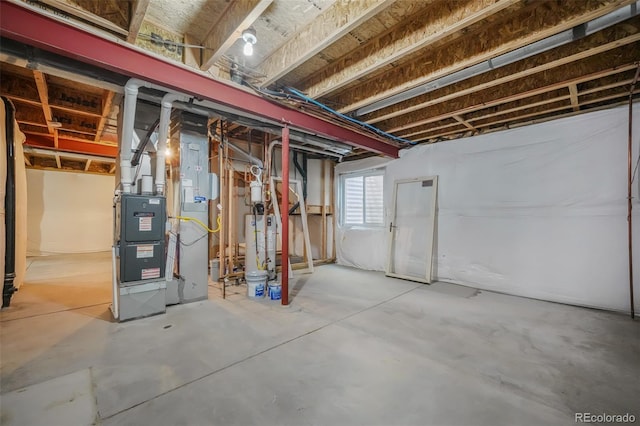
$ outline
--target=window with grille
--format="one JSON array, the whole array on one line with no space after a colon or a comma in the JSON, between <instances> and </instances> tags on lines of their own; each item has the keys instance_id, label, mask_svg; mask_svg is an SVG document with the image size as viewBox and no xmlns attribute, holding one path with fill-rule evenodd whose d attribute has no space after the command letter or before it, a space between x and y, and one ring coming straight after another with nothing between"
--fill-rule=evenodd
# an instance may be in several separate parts
<instances>
[{"instance_id":1,"label":"window with grille","mask_svg":"<svg viewBox=\"0 0 640 426\"><path fill-rule=\"evenodd\" d=\"M383 170L376 170L371 172L354 174L349 174L341 176L342 211L341 220L343 225L384 226L383 183Z\"/></svg>"}]
</instances>

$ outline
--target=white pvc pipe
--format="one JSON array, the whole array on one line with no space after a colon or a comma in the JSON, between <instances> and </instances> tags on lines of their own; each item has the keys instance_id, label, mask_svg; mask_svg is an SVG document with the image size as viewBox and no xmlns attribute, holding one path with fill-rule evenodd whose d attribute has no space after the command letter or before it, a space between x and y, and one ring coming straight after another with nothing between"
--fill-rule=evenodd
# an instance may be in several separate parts
<instances>
[{"instance_id":1,"label":"white pvc pipe","mask_svg":"<svg viewBox=\"0 0 640 426\"><path fill-rule=\"evenodd\" d=\"M136 107L139 87L151 88L167 92L162 101L157 152L156 183L156 190L161 196L164 192L165 182L165 160L166 142L168 135L168 129L173 101L182 100L188 101L191 98L187 95L178 93L167 88L135 78L131 78L126 84L124 88L124 102L122 126L120 145L120 171L122 191L130 194L133 181L131 166L132 150L132 144L134 133L134 127Z\"/></svg>"},{"instance_id":2,"label":"white pvc pipe","mask_svg":"<svg viewBox=\"0 0 640 426\"><path fill-rule=\"evenodd\" d=\"M263 167L263 162L259 159L251 154L245 151L239 147L227 141L228 142L226 142L230 149L239 154L252 164L256 165L257 166L262 169Z\"/></svg>"},{"instance_id":3,"label":"white pvc pipe","mask_svg":"<svg viewBox=\"0 0 640 426\"><path fill-rule=\"evenodd\" d=\"M168 93L163 96L161 103L161 109L158 132L158 137L156 155L155 186L157 195L164 195L165 189L165 177L166 175L165 164L167 140L169 135L169 130L172 106L174 101L182 100L186 101L190 100L188 96L175 93Z\"/></svg>"},{"instance_id":4,"label":"white pvc pipe","mask_svg":"<svg viewBox=\"0 0 640 426\"><path fill-rule=\"evenodd\" d=\"M143 86L147 83L138 79L130 79L126 84L124 88L124 105L122 117L123 117L122 123L121 138L119 145L120 149L120 180L123 193L131 193L132 183L132 175L131 166L133 134L138 90L140 86Z\"/></svg>"},{"instance_id":5,"label":"white pvc pipe","mask_svg":"<svg viewBox=\"0 0 640 426\"><path fill-rule=\"evenodd\" d=\"M318 149L313 148L292 143L289 143L290 150L291 149L310 152L338 158L340 162L344 156L330 151L325 151ZM281 147L282 143L280 140L274 140L269 144L267 153L267 157L266 161L268 170L270 167L273 147L274 148L276 145Z\"/></svg>"}]
</instances>

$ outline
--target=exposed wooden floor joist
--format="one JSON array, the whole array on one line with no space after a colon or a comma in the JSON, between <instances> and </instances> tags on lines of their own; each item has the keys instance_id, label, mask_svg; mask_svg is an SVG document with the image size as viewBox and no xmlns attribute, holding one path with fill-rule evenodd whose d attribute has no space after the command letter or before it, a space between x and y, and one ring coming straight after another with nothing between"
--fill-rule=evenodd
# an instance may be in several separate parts
<instances>
[{"instance_id":1,"label":"exposed wooden floor joist","mask_svg":"<svg viewBox=\"0 0 640 426\"><path fill-rule=\"evenodd\" d=\"M356 2L336 2L322 13L321 16L292 37L284 45L274 52L259 65L258 71L266 76L261 85L266 86L283 76L322 50L327 45L332 43L382 10L397 0L360 0Z\"/></svg>"},{"instance_id":2,"label":"exposed wooden floor joist","mask_svg":"<svg viewBox=\"0 0 640 426\"><path fill-rule=\"evenodd\" d=\"M530 101L525 100L540 94L549 92L566 87L570 84L578 84L608 76L622 73L637 68L634 63L618 69L600 71L592 74L561 82L534 89L514 95L508 96L485 102L481 102L463 108L426 119L424 123L421 123L421 126L439 121L447 118L454 114L464 116L471 113L510 103L515 101L524 100L522 104L525 108L530 106ZM429 130L414 129L410 132L400 132L401 137L411 137ZM566 95L565 99L569 99L570 95Z\"/></svg>"},{"instance_id":3,"label":"exposed wooden floor joist","mask_svg":"<svg viewBox=\"0 0 640 426\"><path fill-rule=\"evenodd\" d=\"M573 79L580 75L597 72L597 68L612 62L606 60L607 56L603 56L597 61L584 61L579 64L583 69L578 69L575 63L584 59L610 51L609 58L621 58L619 62L628 64L638 60L633 48L626 48L621 46L631 45L640 41L640 33L572 55L564 57L554 61L546 62L542 65L532 67L500 77L494 74L488 74L486 78L495 77L495 79L476 85L471 82L468 89L462 89L419 105L424 109L428 107L431 114L436 114L452 105L459 103L459 98L476 94L477 102L486 101L486 97L479 94L483 91L492 97L499 96L500 92L497 87L502 86L508 91L512 91L518 80L522 86L536 86L540 82L530 77L535 74L559 68L550 73L548 72L543 75L546 81L553 80L560 81ZM411 113L406 113L396 118L388 119L377 125L389 132L396 132L410 128L420 126L423 122L424 112L418 110ZM437 104L442 104L446 101L446 105L435 109L431 107ZM523 92L532 89L524 89Z\"/></svg>"},{"instance_id":4,"label":"exposed wooden floor joist","mask_svg":"<svg viewBox=\"0 0 640 426\"><path fill-rule=\"evenodd\" d=\"M618 0L607 2L576 2L568 4L564 3L546 2L542 5L537 5L535 14L528 19L516 16L506 22L499 22L467 37L458 38L445 47L433 51L417 52L417 60L405 63L388 71L352 88L345 88L339 95L330 97L331 102L341 106L340 112L349 112L409 89L498 56L589 21L612 11L623 5L633 3L633 0ZM534 24L534 19L536 31L523 30L523 25L530 26Z\"/></svg>"},{"instance_id":5,"label":"exposed wooden floor joist","mask_svg":"<svg viewBox=\"0 0 640 426\"><path fill-rule=\"evenodd\" d=\"M443 2L430 5L409 23L403 22L381 36L372 40L318 72L303 83L303 89L314 98L328 95L361 78L406 56L462 31L469 26L520 2L519 0L474 0L470 1L458 1L447 4Z\"/></svg>"}]
</instances>

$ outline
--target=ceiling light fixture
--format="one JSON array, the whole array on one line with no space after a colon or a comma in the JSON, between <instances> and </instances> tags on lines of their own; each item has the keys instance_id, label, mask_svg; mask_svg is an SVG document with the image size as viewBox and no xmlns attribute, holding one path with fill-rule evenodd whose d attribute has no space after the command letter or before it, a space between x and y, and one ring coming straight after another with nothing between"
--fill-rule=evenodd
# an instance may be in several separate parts
<instances>
[{"instance_id":1,"label":"ceiling light fixture","mask_svg":"<svg viewBox=\"0 0 640 426\"><path fill-rule=\"evenodd\" d=\"M256 31L252 28L248 28L243 31L242 35L242 39L245 44L243 50L244 56L251 56L253 53L253 45L257 43Z\"/></svg>"}]
</instances>

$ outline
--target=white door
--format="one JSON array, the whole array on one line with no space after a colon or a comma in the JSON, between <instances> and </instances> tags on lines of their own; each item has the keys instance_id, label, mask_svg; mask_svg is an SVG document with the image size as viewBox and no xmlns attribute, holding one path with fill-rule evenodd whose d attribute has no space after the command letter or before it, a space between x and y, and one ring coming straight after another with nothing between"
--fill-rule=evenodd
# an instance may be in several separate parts
<instances>
[{"instance_id":1,"label":"white door","mask_svg":"<svg viewBox=\"0 0 640 426\"><path fill-rule=\"evenodd\" d=\"M389 228L389 254L386 275L426 283L431 283L432 257L434 238L434 231L436 208L437 184L437 176L406 180L397 180L394 184L394 191L393 214Z\"/></svg>"}]
</instances>

